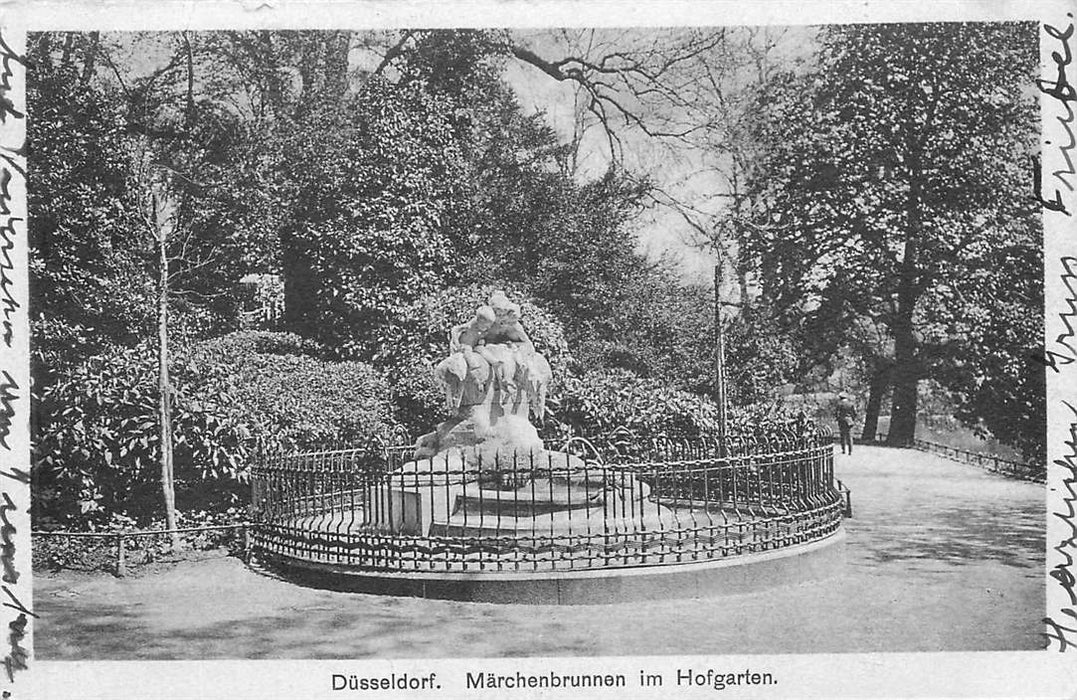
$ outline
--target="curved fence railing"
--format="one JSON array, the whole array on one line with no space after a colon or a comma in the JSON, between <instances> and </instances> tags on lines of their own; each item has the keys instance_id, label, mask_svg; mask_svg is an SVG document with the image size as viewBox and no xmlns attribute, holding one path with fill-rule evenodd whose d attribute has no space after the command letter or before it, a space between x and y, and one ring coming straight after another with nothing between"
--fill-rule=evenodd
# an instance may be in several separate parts
<instances>
[{"instance_id":1,"label":"curved fence railing","mask_svg":"<svg viewBox=\"0 0 1077 700\"><path fill-rule=\"evenodd\" d=\"M1009 460L994 454L968 450L926 440L915 438L907 446L920 451L939 455L958 462L974 465L996 474L1039 483L1045 483L1047 474L1046 465ZM875 441L879 443L886 443L887 435L879 432Z\"/></svg>"},{"instance_id":2,"label":"curved fence railing","mask_svg":"<svg viewBox=\"0 0 1077 700\"><path fill-rule=\"evenodd\" d=\"M833 475L832 446L828 435L748 441L727 447L724 456L711 444L663 439L646 442L646 449L613 439L572 439L558 450L466 464L457 457L410 461L411 447L377 447L268 456L253 471L253 549L259 556L379 572L532 571L659 565L709 560L790 546L824 538L838 529L847 504Z\"/></svg>"}]
</instances>

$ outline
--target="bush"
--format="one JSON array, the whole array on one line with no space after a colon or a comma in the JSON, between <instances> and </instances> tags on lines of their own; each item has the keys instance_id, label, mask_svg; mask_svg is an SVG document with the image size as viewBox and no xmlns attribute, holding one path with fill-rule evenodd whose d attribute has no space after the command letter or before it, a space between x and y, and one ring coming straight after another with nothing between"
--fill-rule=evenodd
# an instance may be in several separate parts
<instances>
[{"instance_id":1,"label":"bush","mask_svg":"<svg viewBox=\"0 0 1077 700\"><path fill-rule=\"evenodd\" d=\"M617 370L601 370L565 380L550 410L554 423L545 432L552 438L561 438L573 435L601 438L625 429L643 445L651 440L664 437L680 440L712 442L720 436L718 408L711 400L686 391L669 388L656 381L641 378L628 372ZM804 418L777 405L756 405L731 409L727 417L727 427L730 437L770 437L795 431L797 435L814 433L815 427Z\"/></svg>"},{"instance_id":2,"label":"bush","mask_svg":"<svg viewBox=\"0 0 1077 700\"><path fill-rule=\"evenodd\" d=\"M31 564L34 571L57 571L63 569L90 571L101 570L114 570L116 561L115 540L110 538L76 538L61 536L34 536L32 540L31 555Z\"/></svg>"},{"instance_id":3,"label":"bush","mask_svg":"<svg viewBox=\"0 0 1077 700\"><path fill-rule=\"evenodd\" d=\"M198 343L196 347L196 354L204 359L212 355L221 358L236 358L249 356L254 354L277 355L299 355L320 356L321 348L316 343L292 333L247 330L235 332Z\"/></svg>"},{"instance_id":4,"label":"bush","mask_svg":"<svg viewBox=\"0 0 1077 700\"><path fill-rule=\"evenodd\" d=\"M312 352L313 346L289 334L243 332L206 341L178 354L173 364L174 469L177 508L221 510L246 499L248 473L258 448L273 450L313 449L336 443L365 444L372 440L397 441L387 384L375 369L357 362L329 362L292 352ZM152 347L144 346L111 350L63 374L37 396L34 455L35 481L35 527L101 526L118 513L145 522L160 513L158 396L155 357Z\"/></svg>"},{"instance_id":5,"label":"bush","mask_svg":"<svg viewBox=\"0 0 1077 700\"><path fill-rule=\"evenodd\" d=\"M260 333L237 333L197 345L185 365L186 380L208 402L227 395L231 414L244 420L253 442L268 450L295 450L318 449L333 444L363 445L373 440L391 441L398 430L392 416L389 386L376 369L359 362L332 362L290 352L297 349L309 350L311 346L288 334Z\"/></svg>"},{"instance_id":6,"label":"bush","mask_svg":"<svg viewBox=\"0 0 1077 700\"><path fill-rule=\"evenodd\" d=\"M662 386L656 381L644 379L624 370L599 370L565 380L551 407L552 417L567 431L577 435L592 436L606 435L620 429L626 429L642 440L664 436L694 439L712 439L718 435L718 406L700 396Z\"/></svg>"},{"instance_id":7,"label":"bush","mask_svg":"<svg viewBox=\"0 0 1077 700\"><path fill-rule=\"evenodd\" d=\"M621 295L612 315L596 332L578 334L573 346L574 353L588 369L625 369L639 376L659 380L668 385L708 394L714 374L714 355L713 296L710 289L699 285L683 286L668 263L661 263L653 269L641 267L622 284Z\"/></svg>"},{"instance_id":8,"label":"bush","mask_svg":"<svg viewBox=\"0 0 1077 700\"><path fill-rule=\"evenodd\" d=\"M395 365L386 370L391 382L392 399L395 415L409 437L409 440L430 431L440 422L446 419L445 390L434 377L433 368L440 359L435 360L419 357Z\"/></svg>"},{"instance_id":9,"label":"bush","mask_svg":"<svg viewBox=\"0 0 1077 700\"><path fill-rule=\"evenodd\" d=\"M114 348L71 369L37 395L33 465L36 470L35 511L39 525L106 522L113 513L127 513L144 520L160 508L158 400L155 354L147 344L129 348ZM245 465L250 433L228 406L228 396L222 395L215 400L199 396L180 383L173 396L174 468L177 481L202 481L209 477L237 481Z\"/></svg>"},{"instance_id":10,"label":"bush","mask_svg":"<svg viewBox=\"0 0 1077 700\"><path fill-rule=\"evenodd\" d=\"M727 380L731 403L747 405L764 401L773 396L776 387L793 382L798 375L798 366L804 353L798 353L794 337L790 334L777 331L778 325L765 308L755 308L751 313L738 316L730 325L726 333L727 352L726 356Z\"/></svg>"}]
</instances>

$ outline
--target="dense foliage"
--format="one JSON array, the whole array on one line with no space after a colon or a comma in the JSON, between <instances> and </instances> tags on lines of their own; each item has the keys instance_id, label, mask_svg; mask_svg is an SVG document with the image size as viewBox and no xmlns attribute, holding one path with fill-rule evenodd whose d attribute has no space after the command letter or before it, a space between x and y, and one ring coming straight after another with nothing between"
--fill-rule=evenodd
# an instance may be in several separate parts
<instances>
[{"instance_id":1,"label":"dense foliage","mask_svg":"<svg viewBox=\"0 0 1077 700\"><path fill-rule=\"evenodd\" d=\"M134 343L149 331L151 285L143 273L145 247L134 226L124 142L126 126L125 114L112 92L84 79L73 62L54 60L42 42L30 55L34 69L27 96L33 112L27 129L28 173L28 197L32 308L34 328L34 352L42 370L57 369L80 361L112 342Z\"/></svg>"},{"instance_id":2,"label":"dense foliage","mask_svg":"<svg viewBox=\"0 0 1077 700\"><path fill-rule=\"evenodd\" d=\"M634 145L617 120L655 140L657 122L681 154L738 170L710 232L739 279L739 299L723 308L732 433L800 423L774 408L776 396L847 367L852 385L867 385L869 419L894 395L891 433L897 443L912 437L918 382L929 377L945 389L961 420L1043 459L1043 368L1026 360L1043 337L1040 240L1029 179L1036 130L1030 76L1035 66L1035 31L1012 24L839 25L802 34L816 54L770 64L730 53L735 34L692 32L668 47L647 39L590 64L577 55L550 62L510 31L296 32L185 32L129 35L42 33L30 41L28 161L36 416L34 430L35 523L76 527L152 522L160 513L162 468L156 333L169 332L177 501L189 513L224 513L245 498L247 473L258 450L307 449L338 443L396 442L425 432L444 417L443 396L431 370L447 353L448 332L500 288L523 305L522 324L554 369L547 434L599 435L623 428L644 441L661 435L707 440L716 437L714 288L684 283L676 266L641 253L635 231L645 205L672 197L614 154ZM570 137L560 128L563 115L533 110L506 67L513 60L578 91ZM262 327L241 313L240 280L253 272L282 286L283 319ZM588 164L585 111L601 121L610 158ZM169 202L168 236L156 251L145 202ZM759 76L747 79L724 70L723 61L759 64ZM705 221L702 210L680 208L684 220ZM729 125L691 101L707 99ZM724 102L730 80L745 88Z\"/></svg>"},{"instance_id":3,"label":"dense foliage","mask_svg":"<svg viewBox=\"0 0 1077 700\"><path fill-rule=\"evenodd\" d=\"M599 370L566 380L552 402L550 435L604 438L625 431L639 441L643 449L650 441L660 438L715 443L720 435L717 404L697 394L671 388L653 380L644 379L622 370ZM812 429L801 417L784 409L779 404L758 404L733 410L728 417L728 436L745 437L761 434L775 434L780 428L796 425L798 430Z\"/></svg>"},{"instance_id":4,"label":"dense foliage","mask_svg":"<svg viewBox=\"0 0 1077 700\"><path fill-rule=\"evenodd\" d=\"M177 382L193 387L201 398L227 397L229 410L236 420L242 420L254 446L267 451L315 449L334 444L369 444L373 441L389 442L394 439L396 430L389 398L389 387L378 371L361 362L324 360L306 354L314 348L310 343L290 334L241 332L199 343L180 363Z\"/></svg>"},{"instance_id":5,"label":"dense foliage","mask_svg":"<svg viewBox=\"0 0 1077 700\"><path fill-rule=\"evenodd\" d=\"M401 311L423 294L434 291L453 278L454 240L461 236L458 221L463 203L459 190L461 172L446 104L419 89L397 89L384 81L372 80L349 102L337 109L327 107L305 120L289 150L288 177L294 181L293 220L283 239L287 327L305 336L312 337L346 357L369 358L373 341L395 322Z\"/></svg>"},{"instance_id":6,"label":"dense foliage","mask_svg":"<svg viewBox=\"0 0 1077 700\"><path fill-rule=\"evenodd\" d=\"M173 397L174 453L178 504L182 507L223 507L246 498L248 471L260 450L310 449L330 444L362 444L396 439L388 386L375 369L357 362L330 362L307 355L313 346L294 335L246 332L200 343L175 359L176 390ZM105 523L117 514L145 521L158 511L159 473L156 468L160 448L154 350L141 345L130 348L117 348L82 363L45 389L38 403L34 465L36 471L35 512L41 524L83 522Z\"/></svg>"},{"instance_id":7,"label":"dense foliage","mask_svg":"<svg viewBox=\"0 0 1077 700\"><path fill-rule=\"evenodd\" d=\"M998 427L996 402L1014 409L1043 401L1042 395L1016 396L1039 384L1026 374L1043 368L1004 368L991 378L993 398L975 396L979 390L964 371L951 372L955 362L992 363L982 350L1007 348L1013 361L1031 355L1042 333L1029 332L1024 349L996 333L986 345L979 341L994 333L982 325L995 313L1012 319L1011 305L1022 307L1035 327L1042 302L1038 272L1039 226L1033 199L1015 194L1032 191L1030 160L1037 147L1035 98L1029 88L1037 62L1035 35L1026 24L833 25L821 31L817 70L809 74L780 76L760 99L756 135L764 147L752 185L757 206L754 225L744 226L746 246L757 258L764 291L793 326L804 324L806 337L820 354L834 354L844 346L867 350L863 363L887 370L886 381L872 389L893 388L890 440L899 445L912 439L916 421L918 381L926 376L952 381L969 420L988 420ZM893 343L858 344L864 322L880 325ZM1030 421L1023 427L1032 435L1043 411L1021 409L1010 420Z\"/></svg>"},{"instance_id":8,"label":"dense foliage","mask_svg":"<svg viewBox=\"0 0 1077 700\"><path fill-rule=\"evenodd\" d=\"M114 348L80 364L44 389L35 409L38 420L34 450L35 486L35 512L42 526L54 522L106 522L114 514L123 513L144 520L159 509L157 458L160 447L154 349L143 344L128 348ZM241 478L249 448L250 430L236 416L225 393L205 397L192 388L183 387L173 396L174 447L177 481L195 483L208 479L234 482Z\"/></svg>"}]
</instances>

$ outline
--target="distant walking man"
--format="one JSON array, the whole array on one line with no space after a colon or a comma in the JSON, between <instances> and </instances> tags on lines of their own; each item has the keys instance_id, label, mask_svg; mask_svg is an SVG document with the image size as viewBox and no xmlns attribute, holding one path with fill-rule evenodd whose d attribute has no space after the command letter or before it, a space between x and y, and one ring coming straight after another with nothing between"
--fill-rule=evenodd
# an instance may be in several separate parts
<instances>
[{"instance_id":1,"label":"distant walking man","mask_svg":"<svg viewBox=\"0 0 1077 700\"><path fill-rule=\"evenodd\" d=\"M844 455L848 450L848 454L852 454L852 439L851 434L853 425L857 416L856 408L850 396L845 392L841 392L838 397L838 401L835 408L835 412L840 434L841 450Z\"/></svg>"}]
</instances>

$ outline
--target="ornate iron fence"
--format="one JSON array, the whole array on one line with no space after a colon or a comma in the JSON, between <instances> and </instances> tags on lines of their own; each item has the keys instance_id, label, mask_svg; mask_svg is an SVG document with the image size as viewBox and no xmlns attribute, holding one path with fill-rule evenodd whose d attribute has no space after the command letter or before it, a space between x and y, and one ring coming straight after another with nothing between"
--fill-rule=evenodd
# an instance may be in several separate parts
<instances>
[{"instance_id":1,"label":"ornate iron fence","mask_svg":"<svg viewBox=\"0 0 1077 700\"><path fill-rule=\"evenodd\" d=\"M460 571L543 571L658 565L707 560L780 548L824 538L836 531L849 504L833 474L832 444L828 435L787 435L730 442L723 457L713 444L665 439L647 441L644 447L620 434L597 440L571 439L557 451L515 455L469 464L455 457L410 461L411 447L378 447L266 456L253 472L253 545L257 555L382 572Z\"/></svg>"}]
</instances>

